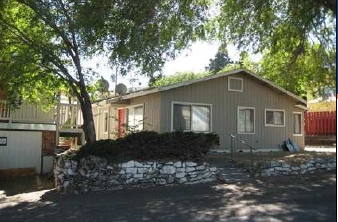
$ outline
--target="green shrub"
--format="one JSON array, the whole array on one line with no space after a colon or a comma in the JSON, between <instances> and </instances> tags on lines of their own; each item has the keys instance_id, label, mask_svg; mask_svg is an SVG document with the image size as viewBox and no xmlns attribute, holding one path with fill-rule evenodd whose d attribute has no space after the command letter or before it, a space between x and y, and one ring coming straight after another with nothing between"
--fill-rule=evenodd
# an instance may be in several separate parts
<instances>
[{"instance_id":1,"label":"green shrub","mask_svg":"<svg viewBox=\"0 0 338 222\"><path fill-rule=\"evenodd\" d=\"M76 155L77 159L90 155L104 157L114 162L120 161L135 160L143 161L165 159L176 159L184 161L188 160L199 161L203 161L211 148L219 144L219 138L217 134L211 133L176 132L165 133L161 134L151 131L143 131L141 132L133 133L125 137L114 140L99 140L94 143L85 145L80 148Z\"/></svg>"}]
</instances>

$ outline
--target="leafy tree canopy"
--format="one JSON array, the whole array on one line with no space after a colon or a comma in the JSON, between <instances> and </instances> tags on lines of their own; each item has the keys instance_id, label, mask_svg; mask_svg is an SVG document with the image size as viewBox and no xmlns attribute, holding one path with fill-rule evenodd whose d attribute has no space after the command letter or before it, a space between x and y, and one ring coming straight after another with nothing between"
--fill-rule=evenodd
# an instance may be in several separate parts
<instances>
[{"instance_id":1,"label":"leafy tree canopy","mask_svg":"<svg viewBox=\"0 0 338 222\"><path fill-rule=\"evenodd\" d=\"M336 29L336 1L330 0L312 0L308 1L296 0L267 1L253 0L220 0L221 11L216 21L220 39L227 43L235 44L240 49L263 54L264 58L258 72L280 85L297 94L302 95L311 87L317 87L320 85L326 85L330 86L335 83L335 73Z\"/></svg>"},{"instance_id":2,"label":"leafy tree canopy","mask_svg":"<svg viewBox=\"0 0 338 222\"><path fill-rule=\"evenodd\" d=\"M140 72L151 77L160 69L166 59L174 57L178 51L199 37L203 37L205 29L204 23L208 17L207 11L209 0L176 0L172 1L156 0L141 1L137 0L87 0L83 1L71 0L3 0L0 4L0 59L1 81L6 82L6 89L10 95L24 91L29 92L36 89L36 84L40 81L47 90L57 89L56 82L65 83L79 101L83 113L84 121L83 127L87 142L95 141L95 132L90 97L87 87L96 75L91 68L85 68L84 61L98 54L109 56L111 65L121 67L121 73L125 74L133 67L139 68Z\"/></svg>"},{"instance_id":3,"label":"leafy tree canopy","mask_svg":"<svg viewBox=\"0 0 338 222\"><path fill-rule=\"evenodd\" d=\"M262 52L267 48L274 52L278 51L282 49L297 56L305 52L305 47L308 40L319 42L323 48L335 48L336 44L335 40L336 20L335 1L333 7L328 3L332 1L322 0L311 0L305 2L301 0L262 1L258 0L225 0L221 2L221 12L217 20L219 31L219 37L236 45L241 48L247 48L257 52Z\"/></svg>"},{"instance_id":4,"label":"leafy tree canopy","mask_svg":"<svg viewBox=\"0 0 338 222\"><path fill-rule=\"evenodd\" d=\"M306 46L306 53L298 57L298 59L291 65L286 63L291 56L289 52L283 51L272 53L269 51L264 54L260 66L261 70L259 72L262 76L272 81L286 89L300 96L305 97L310 93L311 93L317 96L324 96L327 94L322 90L328 87L329 88L334 89L336 84L335 76L336 76L336 51L327 51L318 45L310 46Z\"/></svg>"}]
</instances>

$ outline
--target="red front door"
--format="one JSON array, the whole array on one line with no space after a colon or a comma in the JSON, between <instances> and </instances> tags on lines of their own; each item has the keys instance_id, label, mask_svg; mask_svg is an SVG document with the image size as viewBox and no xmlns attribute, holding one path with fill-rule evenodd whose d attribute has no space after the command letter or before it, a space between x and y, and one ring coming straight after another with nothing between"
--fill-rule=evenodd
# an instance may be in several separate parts
<instances>
[{"instance_id":1,"label":"red front door","mask_svg":"<svg viewBox=\"0 0 338 222\"><path fill-rule=\"evenodd\" d=\"M118 138L120 138L124 136L125 135L125 131L126 117L126 109L118 109Z\"/></svg>"}]
</instances>

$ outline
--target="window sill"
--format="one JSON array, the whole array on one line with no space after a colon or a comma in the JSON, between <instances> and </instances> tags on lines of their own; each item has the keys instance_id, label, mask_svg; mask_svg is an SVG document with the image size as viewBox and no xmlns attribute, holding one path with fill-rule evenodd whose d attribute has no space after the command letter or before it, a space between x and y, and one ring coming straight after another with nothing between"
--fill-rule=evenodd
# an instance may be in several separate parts
<instances>
[{"instance_id":1,"label":"window sill","mask_svg":"<svg viewBox=\"0 0 338 222\"><path fill-rule=\"evenodd\" d=\"M266 127L285 127L285 125L277 125L269 124L265 124Z\"/></svg>"},{"instance_id":2,"label":"window sill","mask_svg":"<svg viewBox=\"0 0 338 222\"><path fill-rule=\"evenodd\" d=\"M243 90L229 89L227 90L230 92L243 92Z\"/></svg>"},{"instance_id":3,"label":"window sill","mask_svg":"<svg viewBox=\"0 0 338 222\"><path fill-rule=\"evenodd\" d=\"M186 130L173 130L170 132L187 132L202 133L212 133L212 131L200 131Z\"/></svg>"}]
</instances>

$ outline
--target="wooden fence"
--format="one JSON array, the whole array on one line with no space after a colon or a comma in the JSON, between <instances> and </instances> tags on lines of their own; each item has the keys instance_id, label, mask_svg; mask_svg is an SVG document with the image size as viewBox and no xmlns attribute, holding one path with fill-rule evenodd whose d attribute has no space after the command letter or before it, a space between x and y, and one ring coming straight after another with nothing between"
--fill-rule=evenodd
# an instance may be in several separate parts
<instances>
[{"instance_id":1,"label":"wooden fence","mask_svg":"<svg viewBox=\"0 0 338 222\"><path fill-rule=\"evenodd\" d=\"M305 125L305 134L308 135L336 135L336 111L327 111L323 112L306 112L304 117Z\"/></svg>"}]
</instances>

